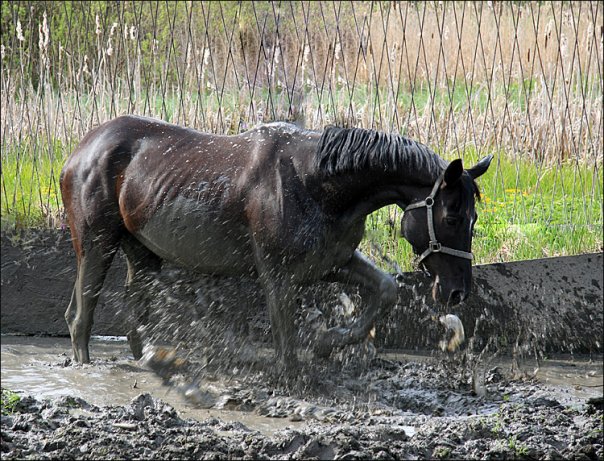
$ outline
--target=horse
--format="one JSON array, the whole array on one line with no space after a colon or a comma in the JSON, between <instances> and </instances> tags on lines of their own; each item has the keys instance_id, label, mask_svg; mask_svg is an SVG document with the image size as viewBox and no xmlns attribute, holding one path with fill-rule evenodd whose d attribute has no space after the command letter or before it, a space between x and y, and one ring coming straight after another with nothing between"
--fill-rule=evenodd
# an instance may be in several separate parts
<instances>
[{"instance_id":1,"label":"horse","mask_svg":"<svg viewBox=\"0 0 604 461\"><path fill-rule=\"evenodd\" d=\"M77 262L76 282L65 315L71 338L74 362L89 363L89 345L94 311L107 271L120 247L127 258L127 307L136 308L146 283L159 274L163 260L200 273L229 276L252 276L258 280L265 293L277 362L285 369L297 369L295 325L296 294L301 287L323 281L357 285L367 307L350 327L334 327L316 336L313 349L317 356L326 357L337 347L366 340L379 313L392 308L397 299L397 285L393 276L384 272L358 250L369 213L393 203L405 210L400 229L432 278L432 296L440 304L455 305L469 296L471 281L471 240L476 219L475 202L480 196L475 180L487 170L493 156L486 157L466 171L460 158L448 163L424 145L397 134L357 128L327 127L321 132L305 130L284 122L268 123L236 135L209 134L153 119L128 115L115 118L89 131L66 161L60 176L60 186ZM143 350L140 331L134 324L126 336L135 359L141 358Z\"/></svg>"}]
</instances>

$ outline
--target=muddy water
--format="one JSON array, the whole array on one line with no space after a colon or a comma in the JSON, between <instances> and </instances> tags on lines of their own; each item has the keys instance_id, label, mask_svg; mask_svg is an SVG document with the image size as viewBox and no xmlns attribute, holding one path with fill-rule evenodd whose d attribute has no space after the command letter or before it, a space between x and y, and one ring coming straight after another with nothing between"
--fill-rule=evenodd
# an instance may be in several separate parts
<instances>
[{"instance_id":1,"label":"muddy water","mask_svg":"<svg viewBox=\"0 0 604 461\"><path fill-rule=\"evenodd\" d=\"M0 338L1 346L1 381L3 387L41 398L53 398L65 396L78 397L96 406L117 405L127 405L134 398L142 393L148 393L173 406L182 417L203 420L213 417L218 417L224 421L239 421L249 428L268 435L285 428L299 428L305 423L266 417L250 412L208 409L199 409L187 402L181 395L162 385L162 380L133 359L125 337L92 337L90 346L94 356L91 364L74 366L70 361L71 353L70 338L52 337L14 336L2 335Z\"/></svg>"},{"instance_id":2,"label":"muddy water","mask_svg":"<svg viewBox=\"0 0 604 461\"><path fill-rule=\"evenodd\" d=\"M69 338L18 336L1 335L1 378L3 387L22 391L40 397L76 396L96 405L125 405L141 393L149 393L169 403L185 416L197 419L205 419L211 416L237 420L266 434L286 426L282 420L262 417L249 412L196 408L167 386L162 385L162 380L133 359L124 337L93 337L90 346L94 353L93 363L85 365L73 365L70 360L71 350ZM602 357L570 356L556 356L537 364L532 358L519 363L516 372L534 377L540 383L545 384L559 402L569 405L579 405L588 398L602 395L603 371ZM396 351L388 351L381 354L383 358L396 362L429 364L435 361L433 355L416 353L412 354ZM510 359L500 359L488 365L505 371L513 369ZM289 420L287 425L296 426L297 422Z\"/></svg>"},{"instance_id":3,"label":"muddy water","mask_svg":"<svg viewBox=\"0 0 604 461\"><path fill-rule=\"evenodd\" d=\"M602 356L596 356L559 354L544 361L538 362L532 358L527 358L514 363L511 358L496 359L488 363L488 367L498 369L507 372L511 376L529 376L539 383L545 386L550 396L563 404L580 409L586 400L602 396L604 385L603 370L604 366ZM396 351L384 352L383 357L396 361L409 362L429 362L435 359L429 354L412 354Z\"/></svg>"}]
</instances>

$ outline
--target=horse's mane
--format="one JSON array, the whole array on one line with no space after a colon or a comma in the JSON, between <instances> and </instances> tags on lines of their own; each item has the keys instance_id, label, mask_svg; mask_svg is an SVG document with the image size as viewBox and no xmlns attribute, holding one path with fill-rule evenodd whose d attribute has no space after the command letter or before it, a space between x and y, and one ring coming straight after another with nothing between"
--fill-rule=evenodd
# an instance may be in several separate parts
<instances>
[{"instance_id":1,"label":"horse's mane","mask_svg":"<svg viewBox=\"0 0 604 461\"><path fill-rule=\"evenodd\" d=\"M329 126L323 132L318 144L317 155L317 164L320 170L329 175L365 170L378 169L384 171L400 172L406 176L414 176L419 180L428 184L433 183L446 168L447 162L441 158L425 145L399 135L358 128L344 128Z\"/></svg>"}]
</instances>

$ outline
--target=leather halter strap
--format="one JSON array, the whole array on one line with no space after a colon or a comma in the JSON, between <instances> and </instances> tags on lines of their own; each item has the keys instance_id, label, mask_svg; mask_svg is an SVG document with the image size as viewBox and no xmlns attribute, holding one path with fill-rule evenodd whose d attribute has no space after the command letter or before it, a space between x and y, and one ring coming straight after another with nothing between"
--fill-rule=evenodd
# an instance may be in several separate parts
<instances>
[{"instance_id":1,"label":"leather halter strap","mask_svg":"<svg viewBox=\"0 0 604 461\"><path fill-rule=\"evenodd\" d=\"M472 260L474 255L470 252L467 252L444 246L437 240L435 233L433 219L433 213L432 209L434 204L434 198L438 192L445 176L441 175L436 182L429 196L424 200L410 204L404 208L405 212L409 210L424 207L427 209L427 218L429 237L430 239L428 247L418 258L418 264L422 262L426 258L433 253L443 253L462 258Z\"/></svg>"}]
</instances>

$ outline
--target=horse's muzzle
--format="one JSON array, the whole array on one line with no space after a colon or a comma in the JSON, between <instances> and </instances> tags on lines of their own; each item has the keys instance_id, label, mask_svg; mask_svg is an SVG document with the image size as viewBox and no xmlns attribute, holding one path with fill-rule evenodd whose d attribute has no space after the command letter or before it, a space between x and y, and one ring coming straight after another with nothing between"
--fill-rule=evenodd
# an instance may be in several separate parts
<instances>
[{"instance_id":1,"label":"horse's muzzle","mask_svg":"<svg viewBox=\"0 0 604 461\"><path fill-rule=\"evenodd\" d=\"M432 296L434 301L447 306L453 306L459 304L467 298L470 292L464 286L463 280L460 280L459 283L448 283L437 275L433 283L432 290Z\"/></svg>"}]
</instances>

